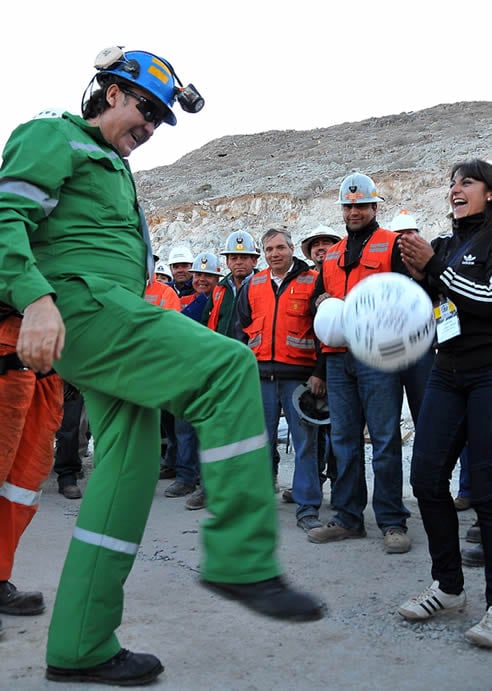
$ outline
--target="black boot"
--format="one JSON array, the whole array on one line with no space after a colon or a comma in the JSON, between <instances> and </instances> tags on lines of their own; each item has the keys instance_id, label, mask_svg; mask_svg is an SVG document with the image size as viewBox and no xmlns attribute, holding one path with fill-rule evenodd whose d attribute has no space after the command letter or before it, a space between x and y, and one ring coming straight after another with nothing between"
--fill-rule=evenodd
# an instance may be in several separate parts
<instances>
[{"instance_id":1,"label":"black boot","mask_svg":"<svg viewBox=\"0 0 492 691\"><path fill-rule=\"evenodd\" d=\"M153 682L164 669L158 658L151 654L137 653L122 649L116 655L105 662L89 668L73 669L64 668L48 665L46 671L46 678L51 681L66 682L97 683L110 685L131 686L144 685Z\"/></svg>"},{"instance_id":2,"label":"black boot","mask_svg":"<svg viewBox=\"0 0 492 691\"><path fill-rule=\"evenodd\" d=\"M58 480L58 490L65 498L72 499L80 499L82 495L81 491L77 484L77 478L75 474L70 474L68 475L60 476Z\"/></svg>"},{"instance_id":3,"label":"black boot","mask_svg":"<svg viewBox=\"0 0 492 691\"><path fill-rule=\"evenodd\" d=\"M481 543L481 533L478 519L476 520L471 527L467 530L465 538L466 541L472 543Z\"/></svg>"},{"instance_id":4,"label":"black boot","mask_svg":"<svg viewBox=\"0 0 492 691\"><path fill-rule=\"evenodd\" d=\"M42 592L30 592L18 591L14 585L8 581L0 581L0 613L12 615L36 615L42 613L45 608Z\"/></svg>"},{"instance_id":5,"label":"black boot","mask_svg":"<svg viewBox=\"0 0 492 691\"><path fill-rule=\"evenodd\" d=\"M245 606L263 615L285 620L301 622L321 619L324 615L326 610L325 605L317 601L311 596L295 590L286 584L282 577L275 577L267 580L244 584L221 583L203 580L200 582L212 591L229 599L236 600Z\"/></svg>"},{"instance_id":6,"label":"black boot","mask_svg":"<svg viewBox=\"0 0 492 691\"><path fill-rule=\"evenodd\" d=\"M462 564L469 567L473 567L484 566L485 562L484 557L484 552L482 544L478 543L472 547L463 549L461 552L462 560Z\"/></svg>"}]
</instances>

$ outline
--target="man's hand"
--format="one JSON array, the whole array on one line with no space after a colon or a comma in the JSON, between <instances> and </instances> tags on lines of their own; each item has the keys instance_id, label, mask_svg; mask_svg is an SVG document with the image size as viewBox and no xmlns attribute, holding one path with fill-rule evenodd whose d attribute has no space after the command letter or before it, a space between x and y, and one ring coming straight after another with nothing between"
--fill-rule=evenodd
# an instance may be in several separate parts
<instances>
[{"instance_id":1,"label":"man's hand","mask_svg":"<svg viewBox=\"0 0 492 691\"><path fill-rule=\"evenodd\" d=\"M432 246L423 238L416 233L402 233L397 240L403 262L414 279L418 280L422 280L425 275L423 269L434 254Z\"/></svg>"},{"instance_id":2,"label":"man's hand","mask_svg":"<svg viewBox=\"0 0 492 691\"><path fill-rule=\"evenodd\" d=\"M316 376L312 375L308 380L307 383L311 391L316 398L321 398L325 396L326 392L326 388L325 381Z\"/></svg>"},{"instance_id":3,"label":"man's hand","mask_svg":"<svg viewBox=\"0 0 492 691\"><path fill-rule=\"evenodd\" d=\"M65 328L60 314L51 296L46 295L33 302L25 308L17 345L17 353L23 364L37 372L46 373L52 369L53 359L59 359L65 342Z\"/></svg>"}]
</instances>

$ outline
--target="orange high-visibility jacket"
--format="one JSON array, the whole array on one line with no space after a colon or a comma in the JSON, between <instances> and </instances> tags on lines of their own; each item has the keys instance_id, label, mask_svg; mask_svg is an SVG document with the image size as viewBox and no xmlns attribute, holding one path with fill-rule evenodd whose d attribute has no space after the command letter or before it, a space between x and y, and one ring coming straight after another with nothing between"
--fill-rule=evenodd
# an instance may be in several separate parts
<instances>
[{"instance_id":1,"label":"orange high-visibility jacket","mask_svg":"<svg viewBox=\"0 0 492 691\"><path fill-rule=\"evenodd\" d=\"M344 271L343 264L347 241L346 237L327 251L322 267L323 283L326 292L332 297L343 299L354 286L365 278L376 273L392 271L391 261L394 244L397 238L397 233L381 228L377 228L363 248L359 262L348 271ZM323 345L322 352L344 352L347 348L335 348Z\"/></svg>"},{"instance_id":2,"label":"orange high-visibility jacket","mask_svg":"<svg viewBox=\"0 0 492 691\"><path fill-rule=\"evenodd\" d=\"M161 283L155 277L151 284L147 287L144 295L145 301L165 309L173 309L177 311L181 311L181 304L180 299L174 290L168 285Z\"/></svg>"},{"instance_id":3,"label":"orange high-visibility jacket","mask_svg":"<svg viewBox=\"0 0 492 691\"><path fill-rule=\"evenodd\" d=\"M276 294L273 289L269 269L265 269L252 277L248 287L248 300L251 311L251 324L243 329L248 336L248 344L259 361L275 361L293 365L314 366L316 361L315 340L313 328L313 317L310 310L310 302L315 286L317 274L314 270L308 270L300 273L288 283Z\"/></svg>"}]
</instances>

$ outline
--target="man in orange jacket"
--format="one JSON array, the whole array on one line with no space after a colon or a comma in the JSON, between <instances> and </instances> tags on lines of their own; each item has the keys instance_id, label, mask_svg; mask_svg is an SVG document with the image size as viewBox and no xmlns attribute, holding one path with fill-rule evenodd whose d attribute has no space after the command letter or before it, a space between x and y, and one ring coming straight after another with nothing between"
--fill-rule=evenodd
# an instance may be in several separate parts
<instances>
[{"instance_id":1,"label":"man in orange jacket","mask_svg":"<svg viewBox=\"0 0 492 691\"><path fill-rule=\"evenodd\" d=\"M257 358L264 409L273 463L277 440L277 432L281 409L283 409L292 437L295 450L295 463L293 483L293 497L298 506L296 511L297 525L305 531L321 525L318 514L322 499L317 460L317 428L303 422L294 407L293 394L300 384L307 382L313 393L321 397L325 395L325 386L322 369L322 359L318 361L310 304L315 285L317 273L302 260L294 256L294 246L289 232L284 228L271 228L263 235L262 243L268 268L255 274L242 289L237 302L238 320L243 332L237 335L248 345ZM277 470L274 463L273 474Z\"/></svg>"},{"instance_id":2,"label":"man in orange jacket","mask_svg":"<svg viewBox=\"0 0 492 691\"><path fill-rule=\"evenodd\" d=\"M152 282L147 287L144 294L144 298L147 303L156 305L164 309L170 309L181 312L181 301L176 291L164 280L168 277L171 281L171 276L166 276L164 272L166 271L165 265L156 254L154 255L155 271ZM175 477L176 456L177 442L175 432L174 418L169 411L161 410L161 420L160 424L161 432L161 448L160 475L161 479L168 477Z\"/></svg>"},{"instance_id":3,"label":"man in orange jacket","mask_svg":"<svg viewBox=\"0 0 492 691\"><path fill-rule=\"evenodd\" d=\"M328 344L323 349L326 353L326 377L331 424L331 441L337 463L337 476L332 492L331 502L336 512L334 517L327 525L309 530L308 541L322 543L366 536L363 513L367 503L363 433L366 421L372 442L374 478L373 507L377 523L384 536L384 546L387 553L404 553L410 549L411 543L407 533L406 521L410 514L402 502L402 464L400 420L403 393L399 373L378 371L361 363L346 348L332 347ZM342 180L339 196L348 235L327 251L314 294L316 307L324 298L333 297L343 299L356 284L368 276L380 272L396 271L407 274L396 243L397 234L392 231L380 228L376 218L378 202L384 201L378 194L373 179L360 173L353 173Z\"/></svg>"},{"instance_id":4,"label":"man in orange jacket","mask_svg":"<svg viewBox=\"0 0 492 691\"><path fill-rule=\"evenodd\" d=\"M22 535L38 509L42 483L46 480L52 467L55 434L61 423L63 406L63 382L55 372L38 379L33 371L25 368L16 355L16 345L22 318L21 314L4 303L0 303L0 613L12 615L38 615L45 609L42 592L21 592L10 582L16 549Z\"/></svg>"}]
</instances>

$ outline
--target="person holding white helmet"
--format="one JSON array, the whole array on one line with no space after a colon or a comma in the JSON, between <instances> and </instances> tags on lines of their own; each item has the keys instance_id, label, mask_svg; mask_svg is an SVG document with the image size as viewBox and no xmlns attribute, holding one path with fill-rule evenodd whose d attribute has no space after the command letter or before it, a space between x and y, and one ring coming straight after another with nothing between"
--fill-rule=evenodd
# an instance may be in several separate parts
<instances>
[{"instance_id":1,"label":"person holding white helmet","mask_svg":"<svg viewBox=\"0 0 492 691\"><path fill-rule=\"evenodd\" d=\"M368 428L373 448L373 466L375 478L373 497L373 507L378 525L384 536L384 545L387 553L404 553L410 549L411 543L407 533L406 521L410 514L402 501L402 457L400 423L402 400L402 389L398 373L380 372L359 362L346 348L326 345L322 347L326 355L326 377L331 424L331 441L336 459L337 476L332 493L331 502L335 510L335 516L327 525L309 531L308 540L318 543L365 537L364 516L367 500L363 435L365 422ZM315 306L328 297L343 299L355 285L368 276L380 272L396 271L409 275L400 256L395 233L380 227L376 219L378 203L384 201L377 191L374 181L366 175L357 172L347 176L341 183L338 202L341 206L347 234L343 240L327 251L315 290Z\"/></svg>"},{"instance_id":2,"label":"person holding white helmet","mask_svg":"<svg viewBox=\"0 0 492 691\"><path fill-rule=\"evenodd\" d=\"M172 108L176 99L190 113L204 105L190 87L183 87L170 63L156 54L113 47L98 55L95 73L83 98L82 116L67 112L58 118L42 118L23 123L12 132L4 148L0 173L0 301L23 315L16 343L17 357L24 366L46 375L54 367L61 377L83 391L94 439L94 470L87 483L57 591L48 636L46 677L65 685L75 682L130 686L151 683L164 671L156 655L131 652L121 646L116 633L123 617L124 586L137 554L154 497L159 468L161 408L196 425L211 516L203 527L205 548L199 581L215 593L233 599L261 614L292 621L319 619L324 613L319 602L285 584L277 557L276 507L268 465L269 456L255 359L245 346L227 340L180 314L147 303L142 296L154 269L150 236L127 159L135 149L149 141L160 123L176 124ZM22 487L29 474L23 467L0 488L0 533L18 531L6 522L13 505L24 506L23 521L32 515L31 506L39 494L32 486ZM236 483L242 491L223 494L223 486Z\"/></svg>"},{"instance_id":3,"label":"person holding white helmet","mask_svg":"<svg viewBox=\"0 0 492 691\"><path fill-rule=\"evenodd\" d=\"M342 239L342 235L328 226L320 224L313 230L311 234L304 238L301 243L301 249L305 257L313 262L315 270L320 271L327 249L337 243Z\"/></svg>"},{"instance_id":4,"label":"person holding white helmet","mask_svg":"<svg viewBox=\"0 0 492 691\"><path fill-rule=\"evenodd\" d=\"M283 408L292 437L295 455L292 495L296 504L297 526L306 531L322 525L318 517L322 497L317 460L317 428L304 423L293 404L293 395L299 384L306 382L314 396L325 397L324 366L316 347L310 303L314 290L317 274L302 260L294 256L294 247L290 233L285 227L272 227L265 232L262 238L263 249L268 267L254 275L241 291L237 305L238 324L237 337L247 344L257 359L265 416L270 443L273 480L275 484L278 471L275 459L280 412Z\"/></svg>"},{"instance_id":5,"label":"person holding white helmet","mask_svg":"<svg viewBox=\"0 0 492 691\"><path fill-rule=\"evenodd\" d=\"M313 269L320 272L327 250L342 239L342 235L328 226L320 224L307 236L301 241L301 248L306 259L311 260L314 264ZM318 462L321 485L329 478L332 485L336 476L336 460L332 451L329 433L329 427L325 426L319 430L318 439ZM285 503L294 503L292 488L287 488L282 493L282 498Z\"/></svg>"}]
</instances>

